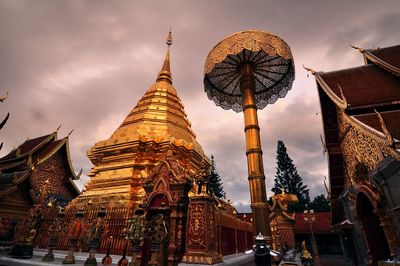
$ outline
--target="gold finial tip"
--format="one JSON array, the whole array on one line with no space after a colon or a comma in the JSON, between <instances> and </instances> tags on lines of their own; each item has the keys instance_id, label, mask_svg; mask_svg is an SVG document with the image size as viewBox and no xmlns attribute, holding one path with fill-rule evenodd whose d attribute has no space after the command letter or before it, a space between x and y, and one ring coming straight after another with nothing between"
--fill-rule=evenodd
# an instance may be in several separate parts
<instances>
[{"instance_id":1,"label":"gold finial tip","mask_svg":"<svg viewBox=\"0 0 400 266\"><path fill-rule=\"evenodd\" d=\"M172 45L172 27L170 27L170 30L168 34L167 41L166 42L168 46Z\"/></svg>"}]
</instances>

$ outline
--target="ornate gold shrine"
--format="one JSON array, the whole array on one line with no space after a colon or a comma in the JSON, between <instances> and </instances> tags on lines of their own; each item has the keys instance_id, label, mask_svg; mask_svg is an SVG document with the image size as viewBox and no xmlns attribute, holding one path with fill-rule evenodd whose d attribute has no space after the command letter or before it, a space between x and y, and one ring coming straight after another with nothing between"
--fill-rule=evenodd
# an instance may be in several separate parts
<instances>
[{"instance_id":1,"label":"ornate gold shrine","mask_svg":"<svg viewBox=\"0 0 400 266\"><path fill-rule=\"evenodd\" d=\"M194 173L203 167L210 167L209 159L204 153L196 138L186 114L182 103L172 83L172 76L170 71L169 46L173 43L169 34L168 48L162 68L155 82L147 91L109 139L97 142L87 153L94 166L88 174L92 178L86 186L86 190L72 204L87 204L90 200L94 205L103 204L111 204L115 206L122 206L131 209L137 206L145 194L142 184L151 173L159 161L163 160L168 149L173 151L179 160L185 161L186 169Z\"/></svg>"}]
</instances>

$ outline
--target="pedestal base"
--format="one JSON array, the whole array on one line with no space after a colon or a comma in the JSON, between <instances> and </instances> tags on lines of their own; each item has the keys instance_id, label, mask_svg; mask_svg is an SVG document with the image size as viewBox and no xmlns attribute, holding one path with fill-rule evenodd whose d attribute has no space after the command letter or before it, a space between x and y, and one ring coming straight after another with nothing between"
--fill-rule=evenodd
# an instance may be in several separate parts
<instances>
[{"instance_id":1,"label":"pedestal base","mask_svg":"<svg viewBox=\"0 0 400 266\"><path fill-rule=\"evenodd\" d=\"M11 250L13 248L14 242L10 241L0 241L0 256L3 256L8 254Z\"/></svg>"},{"instance_id":2,"label":"pedestal base","mask_svg":"<svg viewBox=\"0 0 400 266\"><path fill-rule=\"evenodd\" d=\"M84 264L86 266L97 266L97 263L96 258L87 258L87 259Z\"/></svg>"},{"instance_id":3,"label":"pedestal base","mask_svg":"<svg viewBox=\"0 0 400 266\"><path fill-rule=\"evenodd\" d=\"M17 243L12 249L11 251L8 255L9 257L18 258L28 259L32 258L33 254L33 245L31 244L21 244Z\"/></svg>"},{"instance_id":4,"label":"pedestal base","mask_svg":"<svg viewBox=\"0 0 400 266\"><path fill-rule=\"evenodd\" d=\"M54 261L54 254L50 253L46 254L42 259L42 261Z\"/></svg>"},{"instance_id":5,"label":"pedestal base","mask_svg":"<svg viewBox=\"0 0 400 266\"><path fill-rule=\"evenodd\" d=\"M75 264L75 258L73 257L71 258L65 258L62 263L65 264Z\"/></svg>"}]
</instances>

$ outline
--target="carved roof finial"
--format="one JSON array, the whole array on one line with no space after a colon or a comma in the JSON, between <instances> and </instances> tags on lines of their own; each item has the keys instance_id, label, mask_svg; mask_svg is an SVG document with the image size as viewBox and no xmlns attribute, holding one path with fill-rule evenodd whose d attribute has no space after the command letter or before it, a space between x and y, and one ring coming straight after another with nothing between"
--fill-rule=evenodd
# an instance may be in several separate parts
<instances>
[{"instance_id":1,"label":"carved roof finial","mask_svg":"<svg viewBox=\"0 0 400 266\"><path fill-rule=\"evenodd\" d=\"M344 103L344 108L345 110L348 106L348 103L346 98L343 92L343 90L341 86L339 86L341 85L337 83L337 85L339 88L339 89L342 99Z\"/></svg>"},{"instance_id":2,"label":"carved roof finial","mask_svg":"<svg viewBox=\"0 0 400 266\"><path fill-rule=\"evenodd\" d=\"M83 169L81 168L79 172L76 176L78 178L80 178L81 174L82 176Z\"/></svg>"},{"instance_id":3,"label":"carved roof finial","mask_svg":"<svg viewBox=\"0 0 400 266\"><path fill-rule=\"evenodd\" d=\"M320 138L323 150L323 151L324 157L328 151L325 143L323 139L322 134L320 134Z\"/></svg>"},{"instance_id":4,"label":"carved roof finial","mask_svg":"<svg viewBox=\"0 0 400 266\"><path fill-rule=\"evenodd\" d=\"M387 144L388 146L392 146L394 145L394 141L392 136L390 132L387 128L386 124L381 114L375 109L374 110L377 115L383 132L386 138Z\"/></svg>"},{"instance_id":5,"label":"carved roof finial","mask_svg":"<svg viewBox=\"0 0 400 266\"><path fill-rule=\"evenodd\" d=\"M330 199L331 195L331 193L326 183L327 178L326 177L325 175L324 178L324 186L328 196L328 199Z\"/></svg>"},{"instance_id":6,"label":"carved roof finial","mask_svg":"<svg viewBox=\"0 0 400 266\"><path fill-rule=\"evenodd\" d=\"M318 72L314 70L314 69L306 67L306 66L303 65L305 64L302 65L305 70L309 72L313 75L314 75Z\"/></svg>"},{"instance_id":7,"label":"carved roof finial","mask_svg":"<svg viewBox=\"0 0 400 266\"><path fill-rule=\"evenodd\" d=\"M4 102L5 98L6 100L9 94L9 92L7 91L5 96L1 97L0 98L0 102Z\"/></svg>"},{"instance_id":8,"label":"carved roof finial","mask_svg":"<svg viewBox=\"0 0 400 266\"><path fill-rule=\"evenodd\" d=\"M364 53L365 49L361 48L351 44L349 44L349 46L356 50L357 50L362 53Z\"/></svg>"}]
</instances>

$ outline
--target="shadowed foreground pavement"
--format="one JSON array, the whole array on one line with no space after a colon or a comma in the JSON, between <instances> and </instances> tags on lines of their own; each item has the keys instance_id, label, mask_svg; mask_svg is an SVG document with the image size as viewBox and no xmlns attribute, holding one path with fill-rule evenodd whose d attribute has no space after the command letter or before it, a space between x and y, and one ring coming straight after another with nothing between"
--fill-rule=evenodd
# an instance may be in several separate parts
<instances>
[{"instance_id":1,"label":"shadowed foreground pavement","mask_svg":"<svg viewBox=\"0 0 400 266\"><path fill-rule=\"evenodd\" d=\"M19 259L9 258L5 256L0 256L0 266L40 266L45 265L47 266L66 265L61 263L67 253L65 251L56 250L54 253L55 257L55 261L51 262L45 262L41 261L42 257L48 252L43 249L34 249L34 255L32 259ZM243 253L239 253L241 254L236 254L223 257L223 263L215 264L217 266L227 265L244 266L254 266L254 259L253 255L246 255ZM351 266L351 264L347 263L342 256L326 256L321 256L321 265L326 266ZM85 252L76 252L75 257L76 263L71 265L79 266L83 266L85 261L89 254ZM113 265L117 265L118 261L121 259L122 255L111 255L113 261ZM105 254L96 254L98 265L101 265L101 261ZM191 265L202 266L199 264L188 264L180 263L179 266L187 266ZM129 260L131 259L129 256Z\"/></svg>"},{"instance_id":2,"label":"shadowed foreground pavement","mask_svg":"<svg viewBox=\"0 0 400 266\"><path fill-rule=\"evenodd\" d=\"M58 250L54 251L55 261L49 262L43 262L42 260L43 256L47 253L47 250L41 249L34 249L34 254L33 258L29 259L19 259L11 258L4 256L0 256L0 266L40 266L44 265L49 266L64 265L62 262L67 252ZM223 259L224 262L216 265L226 265L249 266L254 266L254 257L251 255L246 255L243 253L239 253L241 254L225 256ZM83 266L89 254L85 252L76 252L75 257L76 263L71 265L79 266ZM120 255L110 255L113 261L112 265L117 265L118 261L123 257ZM96 258L99 266L101 265L101 261L105 254L96 254ZM185 264L181 263L180 266L195 265L193 264ZM196 266L201 266L200 264L196 264ZM132 258L128 257L129 261Z\"/></svg>"}]
</instances>

